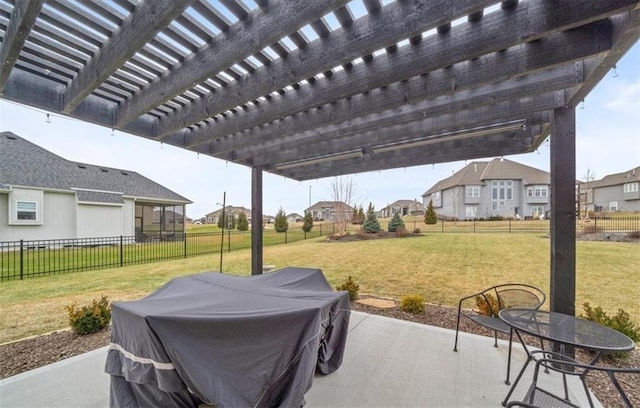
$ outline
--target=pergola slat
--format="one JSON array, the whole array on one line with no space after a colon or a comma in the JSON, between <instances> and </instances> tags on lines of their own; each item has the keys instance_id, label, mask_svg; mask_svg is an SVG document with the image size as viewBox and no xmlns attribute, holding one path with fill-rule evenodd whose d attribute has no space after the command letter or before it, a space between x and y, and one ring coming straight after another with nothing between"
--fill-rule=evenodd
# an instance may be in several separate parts
<instances>
[{"instance_id":1,"label":"pergola slat","mask_svg":"<svg viewBox=\"0 0 640 408\"><path fill-rule=\"evenodd\" d=\"M145 2L124 20L123 25L117 34L106 41L98 54L81 70L69 86L64 96L65 103L64 112L68 113L75 109L87 95L91 93L96 87L113 73L140 48L152 38L169 22L175 18L195 0L183 0L179 2L172 0L157 0L153 2Z\"/></svg>"},{"instance_id":2,"label":"pergola slat","mask_svg":"<svg viewBox=\"0 0 640 408\"><path fill-rule=\"evenodd\" d=\"M12 11L10 20L6 32L3 37L2 46L0 50L0 93L3 92L8 78L18 58L20 52L37 17L45 0L25 0L17 4Z\"/></svg>"},{"instance_id":3,"label":"pergola slat","mask_svg":"<svg viewBox=\"0 0 640 408\"><path fill-rule=\"evenodd\" d=\"M293 31L302 24L308 21L312 21L314 17L336 5L336 1L324 0L317 0L312 2L282 2L276 3L264 11L259 9L251 13L244 24L231 26L226 34L225 41L215 42L188 59L188 63L184 63L176 67L172 72L171 77L157 82L142 92L136 95L117 112L117 125L121 126L138 116L170 98L201 82L209 76L225 69L229 66L242 60L248 56L254 54L266 46L275 42L281 37ZM297 6L296 20L291 20L290 8ZM260 21L260 25L256 26L250 21ZM340 0L337 4L344 4L347 0ZM199 122L202 118L191 123Z\"/></svg>"}]
</instances>

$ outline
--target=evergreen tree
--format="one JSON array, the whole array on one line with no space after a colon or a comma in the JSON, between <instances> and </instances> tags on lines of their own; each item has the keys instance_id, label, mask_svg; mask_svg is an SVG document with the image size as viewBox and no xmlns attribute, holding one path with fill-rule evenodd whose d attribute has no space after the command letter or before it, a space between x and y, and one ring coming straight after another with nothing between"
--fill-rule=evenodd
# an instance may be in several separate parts
<instances>
[{"instance_id":1,"label":"evergreen tree","mask_svg":"<svg viewBox=\"0 0 640 408\"><path fill-rule=\"evenodd\" d=\"M225 212L224 210L218 215L217 224L218 228L222 229L224 225L224 221L223 212ZM224 215L226 216L226 212Z\"/></svg>"},{"instance_id":2,"label":"evergreen tree","mask_svg":"<svg viewBox=\"0 0 640 408\"><path fill-rule=\"evenodd\" d=\"M359 224L363 224L365 220L365 216L364 211L362 206L361 204L358 210L358 216Z\"/></svg>"},{"instance_id":3,"label":"evergreen tree","mask_svg":"<svg viewBox=\"0 0 640 408\"><path fill-rule=\"evenodd\" d=\"M309 233L312 229L313 227L313 217L310 211L305 214L303 221L303 224L302 228L305 233Z\"/></svg>"},{"instance_id":4,"label":"evergreen tree","mask_svg":"<svg viewBox=\"0 0 640 408\"><path fill-rule=\"evenodd\" d=\"M374 210L374 206L370 203L367 211L366 220L363 225L363 230L367 233L377 233L381 231L381 228L377 218L377 216Z\"/></svg>"},{"instance_id":5,"label":"evergreen tree","mask_svg":"<svg viewBox=\"0 0 640 408\"><path fill-rule=\"evenodd\" d=\"M437 217L436 213L434 209L432 200L430 200L425 215L425 223L428 224L436 224L437 222Z\"/></svg>"},{"instance_id":6,"label":"evergreen tree","mask_svg":"<svg viewBox=\"0 0 640 408\"><path fill-rule=\"evenodd\" d=\"M248 229L248 220L246 215L244 212L240 212L238 216L237 225L237 226L238 231L247 231Z\"/></svg>"},{"instance_id":7,"label":"evergreen tree","mask_svg":"<svg viewBox=\"0 0 640 408\"><path fill-rule=\"evenodd\" d=\"M276 232L286 232L288 229L288 222L286 216L286 214L282 208L281 207L275 217L274 224L274 225Z\"/></svg>"},{"instance_id":8,"label":"evergreen tree","mask_svg":"<svg viewBox=\"0 0 640 408\"><path fill-rule=\"evenodd\" d=\"M396 232L396 231L405 229L405 225L399 213L400 212L395 212L393 216L388 225L388 231L391 232Z\"/></svg>"},{"instance_id":9,"label":"evergreen tree","mask_svg":"<svg viewBox=\"0 0 640 408\"><path fill-rule=\"evenodd\" d=\"M229 217L229 221L228 226L229 224L229 229L236 229L236 217L232 214L230 214Z\"/></svg>"}]
</instances>

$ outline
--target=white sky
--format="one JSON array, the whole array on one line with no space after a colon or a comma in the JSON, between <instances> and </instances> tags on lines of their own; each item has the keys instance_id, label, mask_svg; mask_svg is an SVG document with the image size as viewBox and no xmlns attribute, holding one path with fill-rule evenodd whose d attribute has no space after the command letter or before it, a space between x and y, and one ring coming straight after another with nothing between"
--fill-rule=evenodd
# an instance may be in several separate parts
<instances>
[{"instance_id":1,"label":"white sky","mask_svg":"<svg viewBox=\"0 0 640 408\"><path fill-rule=\"evenodd\" d=\"M52 113L50 123L46 123L46 112L0 100L0 131L10 131L68 160L135 171L190 199L194 203L187 206L187 215L195 219L219 208L226 190L226 204L251 208L251 169L181 149L117 131L112 135L112 129L85 123ZM608 174L622 172L640 165L640 42L620 60L616 70L608 73L577 110L576 176L581 180L589 168L598 179ZM366 207L371 201L377 210L399 199L421 199L421 195L438 181L461 169L466 162L455 162L351 175L357 190L355 202ZM274 215L281 206L288 213L296 212L301 214L311 204L321 200L331 200L331 178L300 182L264 173L263 180L263 213ZM506 157L549 172L549 146L547 141L534 153Z\"/></svg>"}]
</instances>

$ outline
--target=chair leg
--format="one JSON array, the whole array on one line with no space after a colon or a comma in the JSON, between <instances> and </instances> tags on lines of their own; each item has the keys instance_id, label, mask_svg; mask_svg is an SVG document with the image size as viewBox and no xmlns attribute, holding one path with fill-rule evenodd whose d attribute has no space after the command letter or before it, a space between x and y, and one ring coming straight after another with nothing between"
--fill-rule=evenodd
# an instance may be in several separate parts
<instances>
[{"instance_id":1,"label":"chair leg","mask_svg":"<svg viewBox=\"0 0 640 408\"><path fill-rule=\"evenodd\" d=\"M460 320L461 304L459 304L457 317L456 330L454 346L453 352L457 352L457 347L459 328Z\"/></svg>"},{"instance_id":2,"label":"chair leg","mask_svg":"<svg viewBox=\"0 0 640 408\"><path fill-rule=\"evenodd\" d=\"M498 348L497 339L497 331L494 331L494 347L497 348Z\"/></svg>"},{"instance_id":3,"label":"chair leg","mask_svg":"<svg viewBox=\"0 0 640 408\"><path fill-rule=\"evenodd\" d=\"M510 385L510 369L511 363L512 349L513 329L510 329L509 342L508 359L507 372L505 384Z\"/></svg>"}]
</instances>

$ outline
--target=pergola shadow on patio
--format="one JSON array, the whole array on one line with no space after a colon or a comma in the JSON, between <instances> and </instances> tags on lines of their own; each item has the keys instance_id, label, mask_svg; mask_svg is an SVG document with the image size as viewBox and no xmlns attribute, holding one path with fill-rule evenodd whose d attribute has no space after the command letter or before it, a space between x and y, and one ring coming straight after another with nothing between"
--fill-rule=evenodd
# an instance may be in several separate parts
<instances>
[{"instance_id":1,"label":"pergola shadow on patio","mask_svg":"<svg viewBox=\"0 0 640 408\"><path fill-rule=\"evenodd\" d=\"M315 375L312 388L305 394L306 408L324 407L500 407L509 387L504 382L506 370L508 343L500 341L500 348L493 348L493 338L465 333L461 333L461 349L457 353L452 351L454 332L450 330L358 312L352 312L344 361L339 370L327 376ZM109 376L103 373L107 350L103 348L0 381L0 398L3 407L86 407L109 406ZM522 398L528 386L533 365L531 365L512 399ZM580 382L570 382L572 397L577 402L586 403ZM518 368L524 363L525 353L518 346L514 351L514 367ZM561 387L559 378L545 376L544 381Z\"/></svg>"},{"instance_id":2,"label":"pergola shadow on patio","mask_svg":"<svg viewBox=\"0 0 640 408\"><path fill-rule=\"evenodd\" d=\"M575 108L640 37L640 0L572 1L464 0L439 1L257 0L160 0L141 2L131 0L50 2L26 0L14 2L0 1L0 91L3 98L247 166L252 168L252 273L262 273L262 175L264 171L302 180L377 170L531 152L550 137L551 159L551 262L550 310L575 315L575 147L576 139Z\"/></svg>"}]
</instances>

